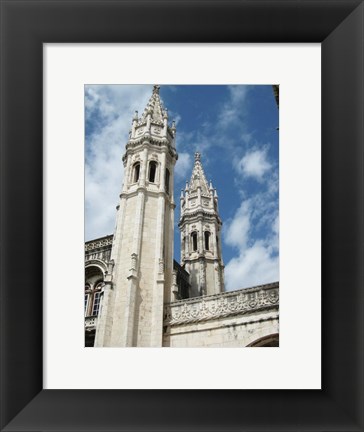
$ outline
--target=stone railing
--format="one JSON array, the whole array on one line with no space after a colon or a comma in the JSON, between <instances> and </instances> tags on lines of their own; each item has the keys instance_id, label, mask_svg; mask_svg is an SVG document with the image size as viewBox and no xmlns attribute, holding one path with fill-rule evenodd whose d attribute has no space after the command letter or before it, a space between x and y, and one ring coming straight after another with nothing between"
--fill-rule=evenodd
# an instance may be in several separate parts
<instances>
[{"instance_id":1,"label":"stone railing","mask_svg":"<svg viewBox=\"0 0 364 432\"><path fill-rule=\"evenodd\" d=\"M85 317L85 329L88 330L92 330L96 328L97 320L97 316L89 316Z\"/></svg>"},{"instance_id":2,"label":"stone railing","mask_svg":"<svg viewBox=\"0 0 364 432\"><path fill-rule=\"evenodd\" d=\"M85 243L85 252L88 252L108 246L111 246L113 241L113 235L110 235L97 239Z\"/></svg>"},{"instance_id":3,"label":"stone railing","mask_svg":"<svg viewBox=\"0 0 364 432\"><path fill-rule=\"evenodd\" d=\"M279 301L279 282L273 283L235 291L227 292L215 295L192 298L174 302L165 305L164 310L164 325L177 325L197 322L222 318L238 314L243 314L260 310L272 308L278 309Z\"/></svg>"}]
</instances>

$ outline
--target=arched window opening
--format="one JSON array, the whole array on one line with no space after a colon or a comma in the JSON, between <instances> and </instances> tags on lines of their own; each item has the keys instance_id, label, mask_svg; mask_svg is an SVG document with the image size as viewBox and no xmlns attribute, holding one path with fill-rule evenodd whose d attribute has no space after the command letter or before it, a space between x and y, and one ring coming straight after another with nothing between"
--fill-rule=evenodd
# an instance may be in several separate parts
<instances>
[{"instance_id":1,"label":"arched window opening","mask_svg":"<svg viewBox=\"0 0 364 432\"><path fill-rule=\"evenodd\" d=\"M192 243L192 247L193 251L197 251L197 233L195 232L194 231L191 235Z\"/></svg>"},{"instance_id":2,"label":"arched window opening","mask_svg":"<svg viewBox=\"0 0 364 432\"><path fill-rule=\"evenodd\" d=\"M95 291L93 304L92 311L92 316L97 316L99 312L100 302L101 291L97 291L96 293Z\"/></svg>"},{"instance_id":3,"label":"arched window opening","mask_svg":"<svg viewBox=\"0 0 364 432\"><path fill-rule=\"evenodd\" d=\"M206 231L204 233L205 246L205 250L209 250L210 240L210 232Z\"/></svg>"},{"instance_id":4,"label":"arched window opening","mask_svg":"<svg viewBox=\"0 0 364 432\"><path fill-rule=\"evenodd\" d=\"M133 182L135 183L139 181L140 171L140 164L139 162L135 164L134 163L133 172Z\"/></svg>"},{"instance_id":5,"label":"arched window opening","mask_svg":"<svg viewBox=\"0 0 364 432\"><path fill-rule=\"evenodd\" d=\"M87 312L87 308L89 296L89 294L85 294L84 307L85 315Z\"/></svg>"},{"instance_id":6,"label":"arched window opening","mask_svg":"<svg viewBox=\"0 0 364 432\"><path fill-rule=\"evenodd\" d=\"M149 182L154 183L156 178L157 164L155 161L151 161L149 165Z\"/></svg>"},{"instance_id":7,"label":"arched window opening","mask_svg":"<svg viewBox=\"0 0 364 432\"><path fill-rule=\"evenodd\" d=\"M165 174L165 190L168 195L169 193L169 189L170 177L170 173L168 169L166 169Z\"/></svg>"}]
</instances>

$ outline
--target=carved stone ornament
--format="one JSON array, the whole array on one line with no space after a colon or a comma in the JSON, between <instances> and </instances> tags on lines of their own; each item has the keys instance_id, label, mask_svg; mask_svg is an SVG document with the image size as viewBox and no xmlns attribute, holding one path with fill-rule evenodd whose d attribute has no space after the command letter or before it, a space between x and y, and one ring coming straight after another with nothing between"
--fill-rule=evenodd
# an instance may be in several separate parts
<instances>
[{"instance_id":1,"label":"carved stone ornament","mask_svg":"<svg viewBox=\"0 0 364 432\"><path fill-rule=\"evenodd\" d=\"M136 270L137 268L137 256L138 258L137 254L133 253L131 255L131 266L130 270Z\"/></svg>"},{"instance_id":2,"label":"carved stone ornament","mask_svg":"<svg viewBox=\"0 0 364 432\"><path fill-rule=\"evenodd\" d=\"M98 249L103 247L112 245L113 240L113 236L111 234L111 236L98 240L89 242L85 244L85 251L91 251L95 249Z\"/></svg>"},{"instance_id":3,"label":"carved stone ornament","mask_svg":"<svg viewBox=\"0 0 364 432\"><path fill-rule=\"evenodd\" d=\"M164 271L164 261L161 257L159 260L159 272L161 275Z\"/></svg>"},{"instance_id":4,"label":"carved stone ornament","mask_svg":"<svg viewBox=\"0 0 364 432\"><path fill-rule=\"evenodd\" d=\"M254 311L266 309L273 309L278 311L279 299L279 290L278 283L274 283L249 289L244 289L232 292L227 292L219 294L197 298L189 299L171 303L165 306L164 311L164 325L177 325L204 321L214 319L218 319L232 315L248 313Z\"/></svg>"}]
</instances>

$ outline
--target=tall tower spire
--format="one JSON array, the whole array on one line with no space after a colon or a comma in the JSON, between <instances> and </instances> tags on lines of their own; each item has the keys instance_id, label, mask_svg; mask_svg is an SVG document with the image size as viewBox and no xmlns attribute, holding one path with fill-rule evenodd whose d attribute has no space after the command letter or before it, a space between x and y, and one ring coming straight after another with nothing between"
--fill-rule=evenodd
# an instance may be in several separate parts
<instances>
[{"instance_id":1,"label":"tall tower spire","mask_svg":"<svg viewBox=\"0 0 364 432\"><path fill-rule=\"evenodd\" d=\"M218 198L215 190L212 185L212 182L208 183L201 163L201 154L197 152L195 155L195 160L190 181L186 183L186 187L181 193L181 215L179 223L179 227L181 232L181 263L190 274L191 292L191 296L216 294L224 291L224 268L221 250L221 229L222 223L218 211Z\"/></svg>"},{"instance_id":2,"label":"tall tower spire","mask_svg":"<svg viewBox=\"0 0 364 432\"><path fill-rule=\"evenodd\" d=\"M105 293L96 332L95 346L162 346L163 316L163 304L170 301L173 265L174 198L173 194L174 166L178 157L175 147L176 127L168 125L168 114L162 103L160 96L160 87L156 85L141 117L135 112L132 121L132 127L123 158L124 168L124 179L119 204L111 254L111 259L115 263L112 273L112 288Z\"/></svg>"}]
</instances>

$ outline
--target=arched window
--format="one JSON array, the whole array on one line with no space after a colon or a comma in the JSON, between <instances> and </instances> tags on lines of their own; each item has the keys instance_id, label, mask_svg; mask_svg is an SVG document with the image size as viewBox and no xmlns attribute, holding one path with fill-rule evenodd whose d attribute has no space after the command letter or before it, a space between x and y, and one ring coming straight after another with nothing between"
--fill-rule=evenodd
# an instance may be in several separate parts
<instances>
[{"instance_id":1,"label":"arched window","mask_svg":"<svg viewBox=\"0 0 364 432\"><path fill-rule=\"evenodd\" d=\"M89 294L85 294L84 306L85 316L87 313L87 308L89 296Z\"/></svg>"},{"instance_id":2,"label":"arched window","mask_svg":"<svg viewBox=\"0 0 364 432\"><path fill-rule=\"evenodd\" d=\"M151 161L149 164L149 182L154 183L156 178L157 164L155 161Z\"/></svg>"},{"instance_id":3,"label":"arched window","mask_svg":"<svg viewBox=\"0 0 364 432\"><path fill-rule=\"evenodd\" d=\"M205 250L209 250L210 236L210 232L206 231L204 233L205 246Z\"/></svg>"},{"instance_id":4,"label":"arched window","mask_svg":"<svg viewBox=\"0 0 364 432\"><path fill-rule=\"evenodd\" d=\"M133 169L133 182L135 183L139 181L140 171L140 163L138 162L134 164Z\"/></svg>"},{"instance_id":5,"label":"arched window","mask_svg":"<svg viewBox=\"0 0 364 432\"><path fill-rule=\"evenodd\" d=\"M103 281L106 268L102 268L97 265L90 264L85 266L85 286L84 297L85 319L85 347L93 347L95 338L97 318L100 312L100 303L102 290L104 283Z\"/></svg>"},{"instance_id":6,"label":"arched window","mask_svg":"<svg viewBox=\"0 0 364 432\"><path fill-rule=\"evenodd\" d=\"M168 195L169 193L169 189L170 177L170 173L168 169L166 169L165 174L165 190Z\"/></svg>"},{"instance_id":7,"label":"arched window","mask_svg":"<svg viewBox=\"0 0 364 432\"><path fill-rule=\"evenodd\" d=\"M85 285L84 308L84 312L86 317L88 314L89 304L89 300L91 291L91 287L87 282Z\"/></svg>"},{"instance_id":8,"label":"arched window","mask_svg":"<svg viewBox=\"0 0 364 432\"><path fill-rule=\"evenodd\" d=\"M95 292L93 301L92 314L90 315L94 316L97 316L99 312L100 301L101 291L96 291L98 292Z\"/></svg>"},{"instance_id":9,"label":"arched window","mask_svg":"<svg viewBox=\"0 0 364 432\"><path fill-rule=\"evenodd\" d=\"M191 232L192 246L193 251L197 251L197 232L193 232L192 234Z\"/></svg>"}]
</instances>

